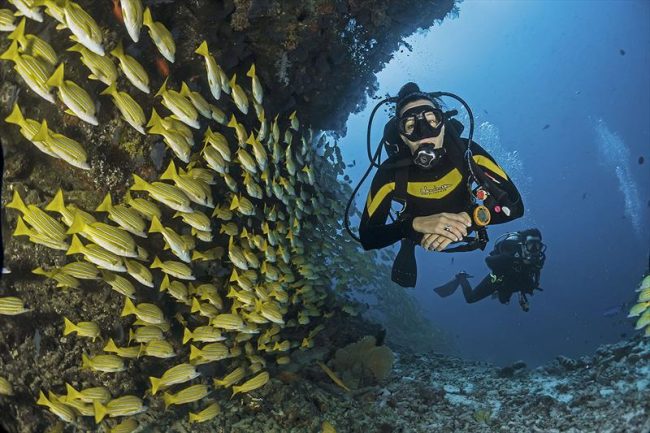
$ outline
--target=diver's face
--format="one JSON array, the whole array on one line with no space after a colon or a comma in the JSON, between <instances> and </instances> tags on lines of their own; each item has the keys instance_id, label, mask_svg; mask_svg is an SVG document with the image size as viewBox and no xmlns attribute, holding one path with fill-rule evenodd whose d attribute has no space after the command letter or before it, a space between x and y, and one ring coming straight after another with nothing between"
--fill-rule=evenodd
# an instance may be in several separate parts
<instances>
[{"instance_id":1,"label":"diver's face","mask_svg":"<svg viewBox=\"0 0 650 433\"><path fill-rule=\"evenodd\" d=\"M436 149L442 147L444 138L445 128L443 125L439 135L435 137L429 137L414 141L409 140L406 136L401 133L399 134L404 143L406 143L413 155L419 146L426 143L432 143ZM423 107L427 106L435 108L432 102L425 99L419 99L408 103L400 110L399 115L400 119L409 110L416 107ZM441 119L427 118L432 127L435 127Z\"/></svg>"}]
</instances>

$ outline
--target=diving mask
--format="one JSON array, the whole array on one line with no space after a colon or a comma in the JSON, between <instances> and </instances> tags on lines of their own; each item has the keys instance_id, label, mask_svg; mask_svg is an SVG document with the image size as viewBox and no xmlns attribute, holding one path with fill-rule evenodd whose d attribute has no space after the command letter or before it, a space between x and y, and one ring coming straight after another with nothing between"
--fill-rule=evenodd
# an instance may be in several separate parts
<instances>
[{"instance_id":1,"label":"diving mask","mask_svg":"<svg viewBox=\"0 0 650 433\"><path fill-rule=\"evenodd\" d=\"M437 137L440 133L444 124L444 117L442 111L430 105L423 105L409 108L400 116L398 124L399 132L409 140L415 142L427 138Z\"/></svg>"}]
</instances>

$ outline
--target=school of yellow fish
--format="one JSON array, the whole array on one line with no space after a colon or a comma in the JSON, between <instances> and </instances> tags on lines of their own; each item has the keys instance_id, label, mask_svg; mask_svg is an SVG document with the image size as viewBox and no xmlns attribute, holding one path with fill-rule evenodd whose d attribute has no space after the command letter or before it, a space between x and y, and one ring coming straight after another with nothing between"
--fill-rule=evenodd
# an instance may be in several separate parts
<instances>
[{"instance_id":1,"label":"school of yellow fish","mask_svg":"<svg viewBox=\"0 0 650 433\"><path fill-rule=\"evenodd\" d=\"M324 192L335 190L341 185L319 185L316 171L340 150L321 139L316 144L311 129L303 128L295 111L285 118L267 115L263 106L263 89L253 63L245 80L227 76L203 41L194 51L205 63L208 98L184 81L175 86L172 74L151 98L160 104L149 117L129 93L140 92L151 95L150 79L144 67L129 52L126 39L108 51L100 27L79 3L69 0L8 0L15 10L0 9L0 31L8 32L9 46L0 56L1 60L10 61L26 86L48 102L65 107L65 112L91 125L98 125L95 97L65 76L64 64L49 43L28 31L33 21L57 20L57 31L70 37L69 51L78 53L91 78L107 85L101 95L109 96L123 120L141 134L159 135L169 149L167 168L158 179L146 180L135 174L129 191L117 203L109 192L95 210L84 210L67 202L61 189L45 207L27 204L16 190L8 207L19 212L13 236L26 236L29 241L65 253L69 263L56 269L42 265L32 272L54 281L59 289L78 289L84 280L101 281L124 298L122 311L116 312L130 328L128 345L121 347L89 317L75 323L67 317L61 317L62 334L106 342L102 353L83 354L80 367L104 373L123 371L143 356L178 360L160 377L150 377L150 398L161 398L166 407L200 401L219 388L230 388L233 396L263 387L270 379L266 363L289 364L293 350L310 348L324 325L310 326L311 318L333 314L324 302L335 276L338 288L346 285L346 264L338 241L343 202ZM34 400L65 422L74 423L78 417L93 417L97 424L106 418L127 417L148 409L140 395L114 395L103 386L78 390L67 383L65 395L43 390ZM51 129L45 119L29 119L17 101L5 122L18 126L21 135L47 156L63 160L76 169L88 170L92 164L82 144ZM138 0L121 0L120 4L125 28L133 43L139 42L143 25L162 57L174 63L176 47L170 31ZM226 280L198 281L194 267L202 261L219 261L231 274ZM39 314L16 296L0 296L0 315ZM177 303L177 311L165 314L158 305L142 301L145 293L164 292ZM189 413L189 423L209 421L220 413L219 403L208 398L200 411ZM209 362L227 362L229 374L210 380L201 376L195 367ZM111 426L110 432L131 432L139 426L136 420L129 418ZM169 335L172 317L185 325L181 343ZM284 338L284 328L305 327L301 342ZM0 394L12 396L12 385L0 375ZM191 329L186 325L188 314L201 319L202 325ZM147 248L152 239L165 245L164 252ZM201 151L192 151L200 134ZM128 81L130 87L119 89L117 84ZM322 431L335 431L327 421Z\"/></svg>"}]
</instances>

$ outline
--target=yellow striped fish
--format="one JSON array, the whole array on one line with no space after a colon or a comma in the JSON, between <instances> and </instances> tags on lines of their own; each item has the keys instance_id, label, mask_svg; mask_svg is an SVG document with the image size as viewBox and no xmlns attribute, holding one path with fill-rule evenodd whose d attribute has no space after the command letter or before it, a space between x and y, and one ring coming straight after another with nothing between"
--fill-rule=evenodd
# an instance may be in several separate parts
<instances>
[{"instance_id":1,"label":"yellow striped fish","mask_svg":"<svg viewBox=\"0 0 650 433\"><path fill-rule=\"evenodd\" d=\"M194 212L190 206L190 200L182 190L175 186L159 182L149 183L135 174L133 174L134 184L131 188L131 190L138 191L145 191L149 193L151 197L160 202L175 210L189 213Z\"/></svg>"},{"instance_id":2,"label":"yellow striped fish","mask_svg":"<svg viewBox=\"0 0 650 433\"><path fill-rule=\"evenodd\" d=\"M75 324L68 319L69 318L64 317L64 330L63 335L66 336L72 332L76 332L78 336L82 336L91 338L94 343L96 338L100 336L100 329L97 323L93 322L79 322Z\"/></svg>"},{"instance_id":3,"label":"yellow striped fish","mask_svg":"<svg viewBox=\"0 0 650 433\"><path fill-rule=\"evenodd\" d=\"M92 358L88 357L85 353L82 353L82 369L91 369L96 371L109 372L115 372L124 371L126 368L122 359L114 355L97 355Z\"/></svg>"},{"instance_id":4,"label":"yellow striped fish","mask_svg":"<svg viewBox=\"0 0 650 433\"><path fill-rule=\"evenodd\" d=\"M153 278L152 274L147 267L140 263L134 260L124 259L125 264L127 273L132 276L135 280L148 287L154 287Z\"/></svg>"},{"instance_id":5,"label":"yellow striped fish","mask_svg":"<svg viewBox=\"0 0 650 433\"><path fill-rule=\"evenodd\" d=\"M38 59L27 54L20 54L18 51L18 41L13 41L5 53L0 54L0 59L15 61L15 69L31 90L49 102L55 103L54 97L50 91L50 87L47 83L49 75L49 72L46 64Z\"/></svg>"},{"instance_id":6,"label":"yellow striped fish","mask_svg":"<svg viewBox=\"0 0 650 433\"><path fill-rule=\"evenodd\" d=\"M111 399L111 395L107 388L103 387L93 387L84 389L80 391L76 390L71 384L66 383L66 389L67 395L62 398L67 401L74 400L79 400L86 403L91 403L95 400L105 403Z\"/></svg>"},{"instance_id":7,"label":"yellow striped fish","mask_svg":"<svg viewBox=\"0 0 650 433\"><path fill-rule=\"evenodd\" d=\"M83 254L85 259L103 268L117 272L125 272L126 268L123 264L121 257L103 249L100 245L90 244L84 246L76 235L73 235L70 245L66 252L66 255L77 254Z\"/></svg>"},{"instance_id":8,"label":"yellow striped fish","mask_svg":"<svg viewBox=\"0 0 650 433\"><path fill-rule=\"evenodd\" d=\"M211 189L209 185L202 182L187 175L180 175L177 170L173 160L172 160L166 170L161 174L160 179L163 180L173 180L177 187L181 189L194 203L213 208L214 206Z\"/></svg>"},{"instance_id":9,"label":"yellow striped fish","mask_svg":"<svg viewBox=\"0 0 650 433\"><path fill-rule=\"evenodd\" d=\"M49 43L35 35L31 34L25 34L25 29L26 19L22 18L20 22L16 27L14 31L7 36L11 40L15 39L19 44L22 51L49 64L52 67L58 63L58 59L56 53Z\"/></svg>"},{"instance_id":10,"label":"yellow striped fish","mask_svg":"<svg viewBox=\"0 0 650 433\"><path fill-rule=\"evenodd\" d=\"M75 410L71 408L60 402L56 401L52 401L47 398L41 390L39 393L39 398L36 404L45 406L49 408L51 412L64 421L70 423L74 423L76 419L76 415Z\"/></svg>"},{"instance_id":11,"label":"yellow striped fish","mask_svg":"<svg viewBox=\"0 0 650 433\"><path fill-rule=\"evenodd\" d=\"M102 44L102 33L100 28L94 19L78 4L69 0L62 0L63 4L63 13L65 25L73 34L76 40L93 52L102 56L105 54Z\"/></svg>"},{"instance_id":12,"label":"yellow striped fish","mask_svg":"<svg viewBox=\"0 0 650 433\"><path fill-rule=\"evenodd\" d=\"M119 317L124 317L132 314L141 320L151 324L161 324L166 322L163 314L159 307L153 304L147 303L141 303L136 306L129 298L125 298L125 305Z\"/></svg>"},{"instance_id":13,"label":"yellow striped fish","mask_svg":"<svg viewBox=\"0 0 650 433\"><path fill-rule=\"evenodd\" d=\"M143 110L139 104L127 93L118 90L116 86L116 82L113 82L105 89L99 95L109 95L113 98L113 102L120 112L124 120L142 135L146 135L144 127L147 121Z\"/></svg>"},{"instance_id":14,"label":"yellow striped fish","mask_svg":"<svg viewBox=\"0 0 650 433\"><path fill-rule=\"evenodd\" d=\"M144 10L143 19L143 23L149 30L149 35L159 51L166 59L174 64L176 47L171 33L161 22L157 22L153 20L150 9L148 7Z\"/></svg>"},{"instance_id":15,"label":"yellow striped fish","mask_svg":"<svg viewBox=\"0 0 650 433\"><path fill-rule=\"evenodd\" d=\"M160 378L149 377L152 387L152 395L156 394L158 390L166 388L172 385L187 382L199 376L200 374L193 365L187 363L183 363L170 368L171 369L166 370Z\"/></svg>"},{"instance_id":16,"label":"yellow striped fish","mask_svg":"<svg viewBox=\"0 0 650 433\"><path fill-rule=\"evenodd\" d=\"M212 419L217 416L220 412L220 407L218 403L214 402L206 407L202 410L196 413L190 412L189 415L189 424L195 423L199 423L207 421Z\"/></svg>"},{"instance_id":17,"label":"yellow striped fish","mask_svg":"<svg viewBox=\"0 0 650 433\"><path fill-rule=\"evenodd\" d=\"M190 101L178 92L172 89L167 89L167 77L161 87L155 96L162 96L162 104L168 109L184 123L192 128L199 129L198 115L197 111Z\"/></svg>"},{"instance_id":18,"label":"yellow striped fish","mask_svg":"<svg viewBox=\"0 0 650 433\"><path fill-rule=\"evenodd\" d=\"M26 312L31 311L20 298L11 296L7 297L0 297L0 315L15 315L22 314Z\"/></svg>"},{"instance_id":19,"label":"yellow striped fish","mask_svg":"<svg viewBox=\"0 0 650 433\"><path fill-rule=\"evenodd\" d=\"M109 341L103 349L106 352L114 353L123 358L137 358L141 355L142 351L142 345L126 347L118 347L115 343L112 338L109 338Z\"/></svg>"},{"instance_id":20,"label":"yellow striped fish","mask_svg":"<svg viewBox=\"0 0 650 433\"><path fill-rule=\"evenodd\" d=\"M158 268L162 270L165 274L170 275L177 278L185 280L193 280L197 279L192 275L192 269L188 266L183 263L175 261L162 261L156 256L154 260L150 266L153 269Z\"/></svg>"},{"instance_id":21,"label":"yellow striped fish","mask_svg":"<svg viewBox=\"0 0 650 433\"><path fill-rule=\"evenodd\" d=\"M136 198L131 197L130 188L126 194L125 199L125 203L132 208L141 214L145 219L150 220L155 216L159 219L163 218L162 217L162 213L159 207L154 203L148 200L141 198L136 197Z\"/></svg>"},{"instance_id":22,"label":"yellow striped fish","mask_svg":"<svg viewBox=\"0 0 650 433\"><path fill-rule=\"evenodd\" d=\"M110 54L117 58L119 62L120 68L129 81L137 88L147 94L150 94L149 82L149 78L143 66L134 58L124 52L122 42L120 42Z\"/></svg>"},{"instance_id":23,"label":"yellow striped fish","mask_svg":"<svg viewBox=\"0 0 650 433\"><path fill-rule=\"evenodd\" d=\"M142 400L138 397L131 395L125 395L127 396L122 396L109 401L105 406L101 403L95 400L93 404L95 411L95 419L96 423L100 423L105 416L113 417L134 415L143 412L147 409Z\"/></svg>"},{"instance_id":24,"label":"yellow striped fish","mask_svg":"<svg viewBox=\"0 0 650 433\"><path fill-rule=\"evenodd\" d=\"M68 107L66 113L77 116L82 120L95 126L99 125L95 115L96 113L94 102L88 93L81 87L75 83L69 80L65 80L64 75L64 65L62 62L45 84L58 88L58 94L60 101Z\"/></svg>"},{"instance_id":25,"label":"yellow striped fish","mask_svg":"<svg viewBox=\"0 0 650 433\"><path fill-rule=\"evenodd\" d=\"M108 218L116 223L124 229L137 236L145 238L147 237L145 230L146 228L146 224L144 220L137 211L120 204L113 205L110 193L107 193L102 202L96 207L95 212L108 212Z\"/></svg>"},{"instance_id":26,"label":"yellow striped fish","mask_svg":"<svg viewBox=\"0 0 650 433\"><path fill-rule=\"evenodd\" d=\"M200 400L201 399L208 395L208 387L203 384L196 384L182 390L175 394L173 394L166 392L163 394L163 398L165 405L166 410L170 406L175 404L177 405L189 403Z\"/></svg>"},{"instance_id":27,"label":"yellow striped fish","mask_svg":"<svg viewBox=\"0 0 650 433\"><path fill-rule=\"evenodd\" d=\"M177 257L187 263L191 263L190 248L186 240L185 240L172 229L168 227L163 227L158 218L153 217L149 233L161 233L172 251Z\"/></svg>"},{"instance_id":28,"label":"yellow striped fish","mask_svg":"<svg viewBox=\"0 0 650 433\"><path fill-rule=\"evenodd\" d=\"M233 386L233 393L231 398L237 394L243 392L249 392L253 390L257 389L265 385L269 380L269 373L265 371L260 373L254 377L245 382L239 386Z\"/></svg>"}]
</instances>

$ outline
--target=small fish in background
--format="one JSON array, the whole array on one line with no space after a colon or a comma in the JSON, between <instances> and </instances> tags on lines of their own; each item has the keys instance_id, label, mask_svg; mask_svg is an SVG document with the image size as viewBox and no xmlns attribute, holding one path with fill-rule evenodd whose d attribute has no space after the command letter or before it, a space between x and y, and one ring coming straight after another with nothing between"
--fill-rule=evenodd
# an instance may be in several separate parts
<instances>
[{"instance_id":1,"label":"small fish in background","mask_svg":"<svg viewBox=\"0 0 650 433\"><path fill-rule=\"evenodd\" d=\"M583 200L587 198L587 192L584 192L582 196L582 198Z\"/></svg>"},{"instance_id":2,"label":"small fish in background","mask_svg":"<svg viewBox=\"0 0 650 433\"><path fill-rule=\"evenodd\" d=\"M638 164L641 165L643 164L645 160L644 157L645 156L639 156L638 160Z\"/></svg>"},{"instance_id":3,"label":"small fish in background","mask_svg":"<svg viewBox=\"0 0 650 433\"><path fill-rule=\"evenodd\" d=\"M605 317L613 317L617 316L622 313L623 310L626 304L627 303L623 303L610 307L603 311L602 316Z\"/></svg>"},{"instance_id":4,"label":"small fish in background","mask_svg":"<svg viewBox=\"0 0 650 433\"><path fill-rule=\"evenodd\" d=\"M543 128L542 129L542 130L546 130L546 129L550 128L550 124L545 124Z\"/></svg>"},{"instance_id":5,"label":"small fish in background","mask_svg":"<svg viewBox=\"0 0 650 433\"><path fill-rule=\"evenodd\" d=\"M623 49L619 49L619 52L621 56L624 56L626 53L627 52Z\"/></svg>"}]
</instances>

